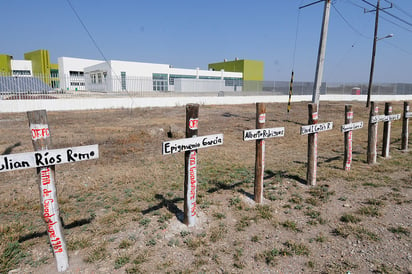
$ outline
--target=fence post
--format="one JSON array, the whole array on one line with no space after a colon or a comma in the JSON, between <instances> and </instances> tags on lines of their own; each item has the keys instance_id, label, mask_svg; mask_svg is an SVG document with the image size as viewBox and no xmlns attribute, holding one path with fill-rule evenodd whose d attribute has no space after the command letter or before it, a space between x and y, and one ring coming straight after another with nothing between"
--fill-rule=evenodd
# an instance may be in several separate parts
<instances>
[{"instance_id":1,"label":"fence post","mask_svg":"<svg viewBox=\"0 0 412 274\"><path fill-rule=\"evenodd\" d=\"M391 120L388 120L384 122L383 137L382 156L382 157L387 158L389 158L390 150L390 142L391 124ZM392 113L392 105L390 102L386 102L385 105L385 110L384 112L385 116L391 115Z\"/></svg>"},{"instance_id":2,"label":"fence post","mask_svg":"<svg viewBox=\"0 0 412 274\"><path fill-rule=\"evenodd\" d=\"M403 115L402 133L402 137L401 150L406 151L408 150L408 138L409 132L408 134L409 115L410 115L409 110L409 102L405 101L404 100Z\"/></svg>"},{"instance_id":3,"label":"fence post","mask_svg":"<svg viewBox=\"0 0 412 274\"><path fill-rule=\"evenodd\" d=\"M352 157L352 139L353 131L351 130L349 131L344 133L344 161L343 166L344 170L345 170L349 171L351 167ZM353 119L353 114L352 105L348 104L350 105L345 105L345 124L349 124L352 123Z\"/></svg>"},{"instance_id":4,"label":"fence post","mask_svg":"<svg viewBox=\"0 0 412 274\"><path fill-rule=\"evenodd\" d=\"M184 193L184 224L191 226L195 225L196 219L196 199L197 177L197 149L193 150L185 151L185 170ZM198 134L198 124L199 104L187 104L186 107L186 138L196 137Z\"/></svg>"},{"instance_id":5,"label":"fence post","mask_svg":"<svg viewBox=\"0 0 412 274\"><path fill-rule=\"evenodd\" d=\"M255 172L254 195L254 201L257 203L261 203L263 199L263 191L264 171L264 167L265 145L265 139L257 139L256 142ZM260 129L264 128L265 124L266 116L266 105L263 103L256 103L256 129Z\"/></svg>"},{"instance_id":6,"label":"fence post","mask_svg":"<svg viewBox=\"0 0 412 274\"><path fill-rule=\"evenodd\" d=\"M317 143L318 133L316 132L314 133L308 134L308 156L307 179L307 183L312 186L316 185L317 162ZM309 103L311 104L308 104L308 110L309 116L308 123L309 125L316 124L318 123L318 119L317 104L313 103Z\"/></svg>"},{"instance_id":7,"label":"fence post","mask_svg":"<svg viewBox=\"0 0 412 274\"><path fill-rule=\"evenodd\" d=\"M44 220L47 224L47 230L51 245L56 259L57 267L59 272L67 270L69 266L68 261L68 257L59 210L57 199L57 193L55 183L55 165L37 168L37 172L39 176L39 186L41 205L41 214ZM50 149L52 148L51 134L48 125L46 110L40 110L38 111L31 111L27 112L30 128L32 135L32 142L35 151ZM36 135L32 133L36 131Z\"/></svg>"},{"instance_id":8,"label":"fence post","mask_svg":"<svg viewBox=\"0 0 412 274\"><path fill-rule=\"evenodd\" d=\"M370 112L368 126L368 136L367 157L367 163L370 164L374 164L376 163L377 151L376 153L377 147L377 141L378 127L378 123L372 123L372 117L377 115L379 110L378 106L375 106L375 102L371 102L370 107Z\"/></svg>"}]
</instances>

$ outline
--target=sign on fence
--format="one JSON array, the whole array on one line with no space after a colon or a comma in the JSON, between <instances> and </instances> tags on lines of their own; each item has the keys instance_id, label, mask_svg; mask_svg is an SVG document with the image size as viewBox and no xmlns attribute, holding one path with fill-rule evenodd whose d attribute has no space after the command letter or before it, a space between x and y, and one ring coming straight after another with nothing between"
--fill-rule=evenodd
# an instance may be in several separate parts
<instances>
[{"instance_id":1,"label":"sign on fence","mask_svg":"<svg viewBox=\"0 0 412 274\"><path fill-rule=\"evenodd\" d=\"M98 159L99 155L98 144L95 145L83 146L59 149L47 150L32 152L15 154L5 155L0 156L0 172L3 172L15 170L19 170L29 168L34 168L60 164L77 162L87 160Z\"/></svg>"},{"instance_id":2,"label":"sign on fence","mask_svg":"<svg viewBox=\"0 0 412 274\"><path fill-rule=\"evenodd\" d=\"M315 124L303 126L301 126L300 134L303 135L304 135L321 132L324 131L332 130L333 128L333 122L327 122L325 123L319 124Z\"/></svg>"}]
</instances>

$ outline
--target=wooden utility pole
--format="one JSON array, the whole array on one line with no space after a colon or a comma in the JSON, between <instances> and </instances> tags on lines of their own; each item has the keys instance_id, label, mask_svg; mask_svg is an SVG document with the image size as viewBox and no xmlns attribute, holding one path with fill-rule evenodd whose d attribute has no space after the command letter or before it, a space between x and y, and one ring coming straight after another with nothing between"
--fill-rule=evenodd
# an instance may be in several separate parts
<instances>
[{"instance_id":1,"label":"wooden utility pole","mask_svg":"<svg viewBox=\"0 0 412 274\"><path fill-rule=\"evenodd\" d=\"M322 28L321 33L318 53L316 70L314 86L313 90L312 103L315 103L317 106L317 110L319 107L320 89L322 81L325 57L328 28L330 12L330 8L331 2L330 0L325 0L325 4L324 8Z\"/></svg>"},{"instance_id":2,"label":"wooden utility pole","mask_svg":"<svg viewBox=\"0 0 412 274\"><path fill-rule=\"evenodd\" d=\"M370 74L368 87L368 91L367 98L366 107L369 107L369 105L371 94L372 84L373 80L374 66L375 62L376 48L378 28L379 14L380 4L380 0L377 0L376 10L375 23L374 35L373 42L373 46L371 62Z\"/></svg>"},{"instance_id":3,"label":"wooden utility pole","mask_svg":"<svg viewBox=\"0 0 412 274\"><path fill-rule=\"evenodd\" d=\"M254 196L254 201L257 203L261 203L263 199L263 188L264 174L265 140L263 139L257 139L256 142L256 150L255 173ZM263 129L265 125L266 115L266 105L263 103L256 103L256 129Z\"/></svg>"}]
</instances>

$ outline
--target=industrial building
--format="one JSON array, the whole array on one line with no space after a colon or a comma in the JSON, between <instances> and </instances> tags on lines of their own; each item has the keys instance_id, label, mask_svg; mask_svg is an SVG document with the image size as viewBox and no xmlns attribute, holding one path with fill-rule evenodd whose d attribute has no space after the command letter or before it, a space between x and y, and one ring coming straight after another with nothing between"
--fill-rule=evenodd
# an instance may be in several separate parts
<instances>
[{"instance_id":1,"label":"industrial building","mask_svg":"<svg viewBox=\"0 0 412 274\"><path fill-rule=\"evenodd\" d=\"M85 90L99 92L146 91L166 92L170 91L179 92L231 91L242 91L244 87L244 81L263 81L263 62L250 60L238 60L209 64L208 70L176 68L168 64L160 64L111 60L107 61L67 57L59 57L57 64L50 63L50 59L48 50L41 49L23 54L25 60L15 60L11 55L0 54L0 75L18 77L22 76L40 79L48 86L50 90L73 91Z\"/></svg>"}]
</instances>

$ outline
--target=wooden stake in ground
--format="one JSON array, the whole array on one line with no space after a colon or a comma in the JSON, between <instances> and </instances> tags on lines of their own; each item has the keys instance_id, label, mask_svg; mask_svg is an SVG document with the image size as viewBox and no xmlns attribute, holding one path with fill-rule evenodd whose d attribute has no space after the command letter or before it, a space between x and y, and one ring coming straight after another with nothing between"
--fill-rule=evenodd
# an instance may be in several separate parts
<instances>
[{"instance_id":1,"label":"wooden stake in ground","mask_svg":"<svg viewBox=\"0 0 412 274\"><path fill-rule=\"evenodd\" d=\"M344 154L344 169L346 170L350 170L352 159L352 131L349 131L344 133L344 149L345 147ZM353 116L352 105L345 105L345 124L351 124L353 120Z\"/></svg>"},{"instance_id":2,"label":"wooden stake in ground","mask_svg":"<svg viewBox=\"0 0 412 274\"><path fill-rule=\"evenodd\" d=\"M265 150L265 139L270 138L279 137L283 137L285 132L284 127L272 128L264 128L266 116L266 108L264 103L256 103L256 129L252 130L245 130L243 133L243 140L246 141L252 140L256 140L255 174L254 195L254 201L257 203L261 203L263 200L263 190L264 172Z\"/></svg>"},{"instance_id":3,"label":"wooden stake in ground","mask_svg":"<svg viewBox=\"0 0 412 274\"><path fill-rule=\"evenodd\" d=\"M186 138L177 140L163 142L162 147L162 155L185 152L185 171L184 194L184 223L189 226L195 225L196 217L197 213L196 209L197 173L197 149L220 145L223 145L223 134L218 134L198 137L198 121L199 104L188 104L186 107Z\"/></svg>"},{"instance_id":4,"label":"wooden stake in ground","mask_svg":"<svg viewBox=\"0 0 412 274\"><path fill-rule=\"evenodd\" d=\"M47 230L52 248L56 259L58 272L61 272L67 270L69 266L66 245L64 238L63 230L59 212L59 207L57 201L57 193L55 183L55 165L37 168L37 172L39 176L39 187L41 203L41 214L47 224ZM47 115L45 110L41 110L39 111L35 111L27 112L29 122L29 126L32 134L32 141L35 151L51 149L52 145L50 130L48 124Z\"/></svg>"},{"instance_id":5,"label":"wooden stake in ground","mask_svg":"<svg viewBox=\"0 0 412 274\"><path fill-rule=\"evenodd\" d=\"M378 127L378 123L373 121L373 117L377 116L379 110L378 106L375 106L375 102L370 102L370 111L368 127L368 135L367 156L367 163L370 164L374 164L376 163L377 155L377 141Z\"/></svg>"},{"instance_id":6,"label":"wooden stake in ground","mask_svg":"<svg viewBox=\"0 0 412 274\"><path fill-rule=\"evenodd\" d=\"M306 175L307 180L307 184L312 185L312 186L316 185L317 163L317 146L318 132L314 132L316 133L308 134L308 156L307 177ZM314 125L318 123L318 119L317 104L313 103L309 104L308 105L308 112L309 114L308 125Z\"/></svg>"},{"instance_id":7,"label":"wooden stake in ground","mask_svg":"<svg viewBox=\"0 0 412 274\"><path fill-rule=\"evenodd\" d=\"M317 161L317 142L318 132L327 131L333 129L333 122L330 122L318 124L318 119L317 104L313 103L308 104L309 119L308 124L310 125L302 126L299 133L302 135L308 135L308 152L307 179L307 184L312 185L312 186L316 185Z\"/></svg>"},{"instance_id":8,"label":"wooden stake in ground","mask_svg":"<svg viewBox=\"0 0 412 274\"><path fill-rule=\"evenodd\" d=\"M391 121L389 120L384 122L383 137L382 157L387 158L391 157L390 156L389 154L390 152L390 143L391 125ZM392 105L390 102L386 102L385 105L385 113L384 111L385 116L388 116L392 114Z\"/></svg>"},{"instance_id":9,"label":"wooden stake in ground","mask_svg":"<svg viewBox=\"0 0 412 274\"><path fill-rule=\"evenodd\" d=\"M195 225L196 209L196 201L197 179L197 149L193 150L185 151L185 171L184 194L184 223L189 226ZM186 107L186 138L190 138L198 136L198 124L199 104L188 104Z\"/></svg>"},{"instance_id":10,"label":"wooden stake in ground","mask_svg":"<svg viewBox=\"0 0 412 274\"><path fill-rule=\"evenodd\" d=\"M256 142L255 174L254 193L254 201L257 203L261 203L263 199L263 189L264 171L265 143L265 139L257 139ZM256 129L263 129L265 125L266 115L266 107L264 103L256 103Z\"/></svg>"},{"instance_id":11,"label":"wooden stake in ground","mask_svg":"<svg viewBox=\"0 0 412 274\"><path fill-rule=\"evenodd\" d=\"M412 117L412 112L409 112L410 108L409 106L409 102L405 101L404 103L403 112L402 134L401 150L406 151L408 150L408 138L409 134L408 130L409 118Z\"/></svg>"},{"instance_id":12,"label":"wooden stake in ground","mask_svg":"<svg viewBox=\"0 0 412 274\"><path fill-rule=\"evenodd\" d=\"M341 126L341 131L344 132L344 150L345 148L344 154L343 169L347 171L349 171L351 167L352 159L352 150L353 134L353 130L359 129L363 127L363 122L352 123L353 119L353 114L352 105L345 105L345 124Z\"/></svg>"}]
</instances>

